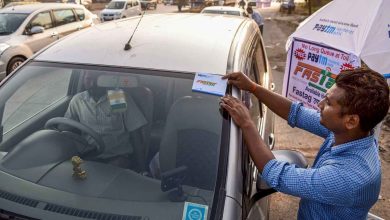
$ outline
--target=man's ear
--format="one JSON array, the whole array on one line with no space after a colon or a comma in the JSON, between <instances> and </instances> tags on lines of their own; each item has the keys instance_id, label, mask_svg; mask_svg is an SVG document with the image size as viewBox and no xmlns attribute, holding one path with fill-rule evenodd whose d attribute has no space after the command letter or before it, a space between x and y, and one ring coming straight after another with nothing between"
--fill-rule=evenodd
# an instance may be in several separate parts
<instances>
[{"instance_id":1,"label":"man's ear","mask_svg":"<svg viewBox=\"0 0 390 220\"><path fill-rule=\"evenodd\" d=\"M360 118L357 114L353 114L351 115L345 115L344 122L345 127L349 130L351 130L355 128L359 127L360 122Z\"/></svg>"}]
</instances>

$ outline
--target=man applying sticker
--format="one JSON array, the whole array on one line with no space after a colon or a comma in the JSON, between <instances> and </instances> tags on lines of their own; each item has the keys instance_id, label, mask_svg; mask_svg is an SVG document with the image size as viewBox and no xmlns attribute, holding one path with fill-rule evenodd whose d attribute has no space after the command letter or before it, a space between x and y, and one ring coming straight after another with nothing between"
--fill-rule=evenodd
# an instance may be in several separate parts
<instances>
[{"instance_id":1,"label":"man applying sticker","mask_svg":"<svg viewBox=\"0 0 390 220\"><path fill-rule=\"evenodd\" d=\"M105 150L102 154L98 156L99 160L107 162L111 164L126 168L134 168L137 159L132 156L134 150L134 146L140 144L140 136L137 130L147 123L142 113L133 100L130 95L126 95L122 89L109 89L105 87L98 87L97 80L102 74L98 72L85 71L83 78L83 85L86 90L75 95L70 102L65 117L75 120L91 128L101 136L105 145ZM93 143L92 138L88 136L84 135L89 143Z\"/></svg>"},{"instance_id":2,"label":"man applying sticker","mask_svg":"<svg viewBox=\"0 0 390 220\"><path fill-rule=\"evenodd\" d=\"M327 92L325 97L318 105L320 112L303 107L301 103L295 103L254 83L242 73L234 73L224 76L230 84L244 90L251 91L257 98L274 112L286 120L293 127L298 127L324 138L325 140L321 147L311 168L298 168L294 165L275 160L274 156L259 135L250 117L248 110L242 102L230 96L226 96L222 98L221 106L228 111L234 121L241 129L249 152L263 178L270 186L278 191L301 198L297 219L367 219L368 212L378 199L381 182L381 176L380 159L378 153L378 145L373 134L373 129L386 115L389 108L389 88L383 76L371 70L361 68L342 72L336 77L335 84Z\"/></svg>"}]
</instances>

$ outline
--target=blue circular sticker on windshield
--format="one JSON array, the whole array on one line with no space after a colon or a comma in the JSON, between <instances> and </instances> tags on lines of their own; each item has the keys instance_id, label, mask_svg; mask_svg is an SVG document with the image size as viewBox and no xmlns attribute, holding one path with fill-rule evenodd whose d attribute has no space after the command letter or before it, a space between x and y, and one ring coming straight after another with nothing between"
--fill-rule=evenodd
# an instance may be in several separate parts
<instances>
[{"instance_id":1,"label":"blue circular sticker on windshield","mask_svg":"<svg viewBox=\"0 0 390 220\"><path fill-rule=\"evenodd\" d=\"M208 206L194 203L187 202L186 201L184 205L183 218L181 219L186 220L206 220L207 218L207 216Z\"/></svg>"}]
</instances>

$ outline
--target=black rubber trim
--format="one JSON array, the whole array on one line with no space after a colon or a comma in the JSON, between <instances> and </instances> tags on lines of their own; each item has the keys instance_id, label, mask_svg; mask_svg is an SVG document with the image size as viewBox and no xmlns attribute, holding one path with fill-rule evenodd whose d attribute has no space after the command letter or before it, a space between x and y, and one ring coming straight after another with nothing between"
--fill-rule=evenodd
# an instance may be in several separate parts
<instances>
[{"instance_id":1,"label":"black rubber trim","mask_svg":"<svg viewBox=\"0 0 390 220\"><path fill-rule=\"evenodd\" d=\"M226 110L222 110L223 120L222 130L221 134L221 138L220 151L218 168L216 185L215 190L212 207L210 215L210 219L217 220L222 218L226 195L226 190L227 168L229 152L229 148L230 136L231 117ZM231 86L228 86L226 94L231 94L231 90L232 90Z\"/></svg>"}]
</instances>

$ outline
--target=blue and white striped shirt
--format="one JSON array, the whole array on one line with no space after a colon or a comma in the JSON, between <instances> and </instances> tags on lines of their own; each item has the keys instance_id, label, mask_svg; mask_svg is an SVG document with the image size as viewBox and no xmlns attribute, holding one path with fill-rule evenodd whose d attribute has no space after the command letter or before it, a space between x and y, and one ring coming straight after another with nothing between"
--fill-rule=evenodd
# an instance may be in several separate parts
<instances>
[{"instance_id":1,"label":"blue and white striped shirt","mask_svg":"<svg viewBox=\"0 0 390 220\"><path fill-rule=\"evenodd\" d=\"M274 160L269 161L264 168L262 175L268 185L281 192L302 198L301 199L298 214L298 219L349 219L353 220L366 219L369 209L374 205L378 198L381 184L381 169L377 143L372 134L368 137L349 142L341 145L333 146L335 141L333 133L320 124L320 114L314 110L303 107L301 103L293 103L288 118L288 123L293 127L298 127L325 138L312 167L307 169L298 168L285 162Z\"/></svg>"}]
</instances>

